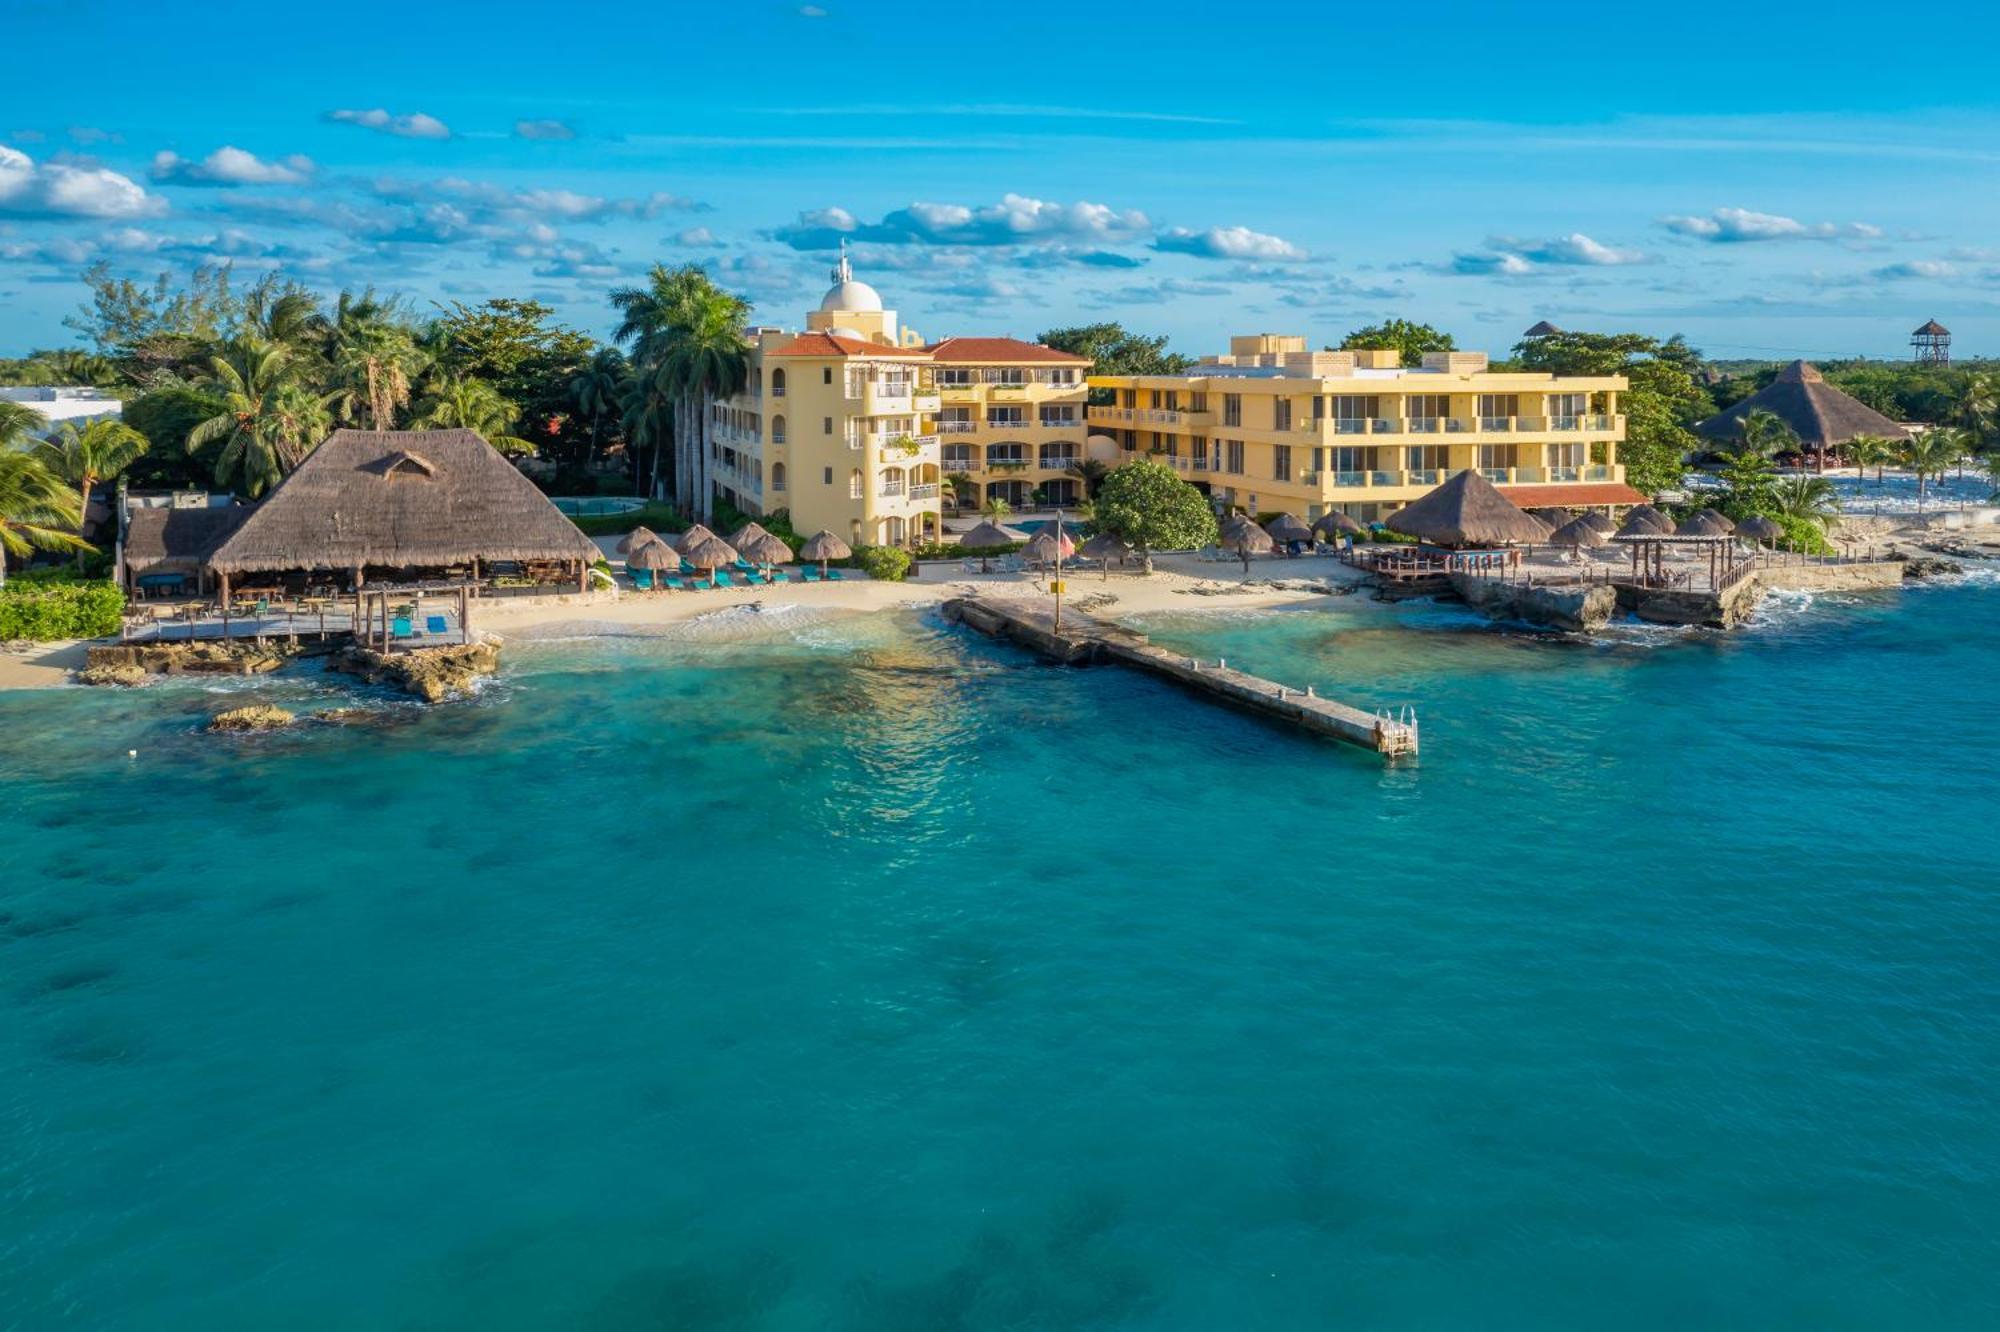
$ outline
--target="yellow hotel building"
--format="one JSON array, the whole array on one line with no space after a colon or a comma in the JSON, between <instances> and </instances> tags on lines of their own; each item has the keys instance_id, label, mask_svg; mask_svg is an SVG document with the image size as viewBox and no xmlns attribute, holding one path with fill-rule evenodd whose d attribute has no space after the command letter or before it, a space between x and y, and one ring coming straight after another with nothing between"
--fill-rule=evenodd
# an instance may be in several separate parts
<instances>
[{"instance_id":1,"label":"yellow hotel building","mask_svg":"<svg viewBox=\"0 0 2000 1332\"><path fill-rule=\"evenodd\" d=\"M1460 470L1477 467L1520 507L1602 508L1640 503L1644 497L1626 485L1618 454L1625 427L1618 400L1628 383L1622 376L1569 377L1489 370L1485 353L1428 353L1421 368L1403 368L1396 351L1308 351L1304 337L1262 334L1231 339L1230 352L1173 375L1090 377L1090 387L1111 391L1115 403L1087 409L1091 431L1116 441L1122 461L1147 456L1178 469L1219 505L1253 514L1286 511L1310 521L1336 509L1364 522L1383 519Z\"/></svg>"},{"instance_id":2,"label":"yellow hotel building","mask_svg":"<svg viewBox=\"0 0 2000 1332\"><path fill-rule=\"evenodd\" d=\"M971 509L994 497L1024 509L1038 492L1050 502L1073 503L1081 491L1065 470L1084 455L1087 359L1009 338L951 338L929 345L913 330L901 327L872 286L855 280L844 252L833 272L833 284L800 333L767 327L752 329L751 368L746 391L713 407L712 461L717 487L740 510L761 515L788 509L795 531L831 530L855 545L903 545L939 539L947 475L969 478L957 503Z\"/></svg>"}]
</instances>

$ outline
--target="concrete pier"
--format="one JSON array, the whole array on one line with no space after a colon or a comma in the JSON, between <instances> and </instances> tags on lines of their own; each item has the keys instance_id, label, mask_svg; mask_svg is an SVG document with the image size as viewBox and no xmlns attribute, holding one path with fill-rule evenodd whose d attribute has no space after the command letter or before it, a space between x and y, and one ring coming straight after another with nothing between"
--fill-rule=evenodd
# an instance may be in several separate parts
<instances>
[{"instance_id":1,"label":"concrete pier","mask_svg":"<svg viewBox=\"0 0 2000 1332\"><path fill-rule=\"evenodd\" d=\"M1143 671L1171 681L1212 700L1323 736L1374 751L1388 757L1417 755L1419 732L1413 713L1397 718L1381 716L1215 663L1204 663L1153 644L1144 636L1066 609L1060 631L1055 628L1051 611L1017 601L958 598L943 604L945 616L991 637L1012 641L1054 662L1067 665L1116 664Z\"/></svg>"}]
</instances>

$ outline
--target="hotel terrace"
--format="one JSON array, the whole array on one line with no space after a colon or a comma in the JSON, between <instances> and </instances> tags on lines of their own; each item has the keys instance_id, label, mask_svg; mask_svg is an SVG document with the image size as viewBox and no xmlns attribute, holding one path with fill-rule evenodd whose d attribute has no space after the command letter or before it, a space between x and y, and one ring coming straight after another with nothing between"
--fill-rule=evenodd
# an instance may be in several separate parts
<instances>
[{"instance_id":1,"label":"hotel terrace","mask_svg":"<svg viewBox=\"0 0 2000 1332\"><path fill-rule=\"evenodd\" d=\"M899 323L872 287L855 279L843 252L830 288L800 334L769 327L754 329L747 390L713 408L714 461L717 484L736 508L760 515L787 508L797 531L833 530L855 544L910 544L939 538L947 476L962 476L955 503L966 509L1000 498L1016 508L1076 502L1082 487L1066 470L1085 455L1086 359L1013 338L949 338L931 345Z\"/></svg>"},{"instance_id":2,"label":"hotel terrace","mask_svg":"<svg viewBox=\"0 0 2000 1332\"><path fill-rule=\"evenodd\" d=\"M1382 520L1458 472L1475 467L1520 507L1608 508L1639 503L1645 498L1625 484L1618 453L1625 426L1618 399L1628 382L1619 375L1571 377L1489 370L1485 353L1428 353L1421 368L1404 368L1395 350L1308 351L1303 337L1262 334L1231 339L1230 355L1211 358L1177 375L1091 376L1090 387L1111 392L1112 405L1088 407L1090 429L1117 442L1120 460L1148 456L1172 466L1223 506L1254 513L1284 511L1312 521L1336 509L1362 521Z\"/></svg>"}]
</instances>

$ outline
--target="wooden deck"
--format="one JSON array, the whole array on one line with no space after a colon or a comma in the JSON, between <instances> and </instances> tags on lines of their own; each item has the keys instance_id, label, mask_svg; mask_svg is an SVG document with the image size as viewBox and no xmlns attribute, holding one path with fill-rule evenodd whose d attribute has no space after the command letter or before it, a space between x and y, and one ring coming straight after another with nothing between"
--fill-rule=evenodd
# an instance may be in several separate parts
<instances>
[{"instance_id":1,"label":"wooden deck","mask_svg":"<svg viewBox=\"0 0 2000 1332\"><path fill-rule=\"evenodd\" d=\"M347 609L319 614L300 611L270 611L263 614L224 617L218 614L128 621L120 640L129 644L211 641L253 641L296 639L304 643L353 636L354 626L350 600ZM463 645L472 639L454 611L439 612L446 628L440 633L428 630L429 611L412 622L410 635L393 638L393 651Z\"/></svg>"},{"instance_id":2,"label":"wooden deck","mask_svg":"<svg viewBox=\"0 0 2000 1332\"><path fill-rule=\"evenodd\" d=\"M1370 712L1319 696L1311 689L1297 689L1226 666L1226 662L1206 663L1152 644L1146 637L1072 610L1064 610L1061 629L1055 627L1052 611L1015 599L985 599L974 597L946 601L944 614L989 636L1013 641L1061 664L1111 663L1130 667L1178 683L1203 697L1390 757L1417 755L1420 731L1413 711L1406 708L1397 716Z\"/></svg>"}]
</instances>

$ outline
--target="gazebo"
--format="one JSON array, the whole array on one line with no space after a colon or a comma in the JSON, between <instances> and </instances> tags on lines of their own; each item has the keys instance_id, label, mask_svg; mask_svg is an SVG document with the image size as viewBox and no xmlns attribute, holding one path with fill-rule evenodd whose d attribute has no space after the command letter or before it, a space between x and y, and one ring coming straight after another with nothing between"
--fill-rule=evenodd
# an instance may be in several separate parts
<instances>
[{"instance_id":1,"label":"gazebo","mask_svg":"<svg viewBox=\"0 0 2000 1332\"><path fill-rule=\"evenodd\" d=\"M1385 526L1435 546L1460 549L1545 543L1552 532L1548 524L1519 508L1475 468L1460 471L1386 520Z\"/></svg>"},{"instance_id":2,"label":"gazebo","mask_svg":"<svg viewBox=\"0 0 2000 1332\"><path fill-rule=\"evenodd\" d=\"M1754 412L1766 410L1782 420L1823 469L1825 457L1856 437L1871 436L1904 441L1910 434L1902 425L1827 383L1815 367L1801 359L1788 365L1771 384L1728 409L1695 424L1694 433L1720 444L1741 440L1745 420Z\"/></svg>"}]
</instances>

